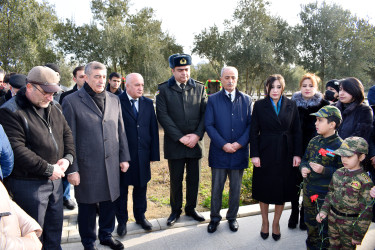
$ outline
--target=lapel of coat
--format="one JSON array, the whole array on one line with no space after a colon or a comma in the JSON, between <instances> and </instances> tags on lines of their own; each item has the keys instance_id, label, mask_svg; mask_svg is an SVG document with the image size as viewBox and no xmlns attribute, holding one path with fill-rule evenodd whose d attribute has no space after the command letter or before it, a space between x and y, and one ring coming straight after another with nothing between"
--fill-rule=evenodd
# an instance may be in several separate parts
<instances>
[{"instance_id":1,"label":"lapel of coat","mask_svg":"<svg viewBox=\"0 0 375 250\"><path fill-rule=\"evenodd\" d=\"M280 120L274 109L273 105L270 99L271 98L267 96L265 97L266 101L266 106L265 104L267 112L271 114L270 117L280 124L281 124ZM280 116L281 111L281 109L279 114Z\"/></svg>"},{"instance_id":2,"label":"lapel of coat","mask_svg":"<svg viewBox=\"0 0 375 250\"><path fill-rule=\"evenodd\" d=\"M279 117L280 123L282 119L282 118L290 116L291 114L290 115L291 109L291 104L285 95L284 97L283 95L282 104L280 110Z\"/></svg>"},{"instance_id":3,"label":"lapel of coat","mask_svg":"<svg viewBox=\"0 0 375 250\"><path fill-rule=\"evenodd\" d=\"M138 120L140 120L141 119L143 115L145 110L143 109L145 108L144 103L144 98L142 95L138 100Z\"/></svg>"},{"instance_id":4,"label":"lapel of coat","mask_svg":"<svg viewBox=\"0 0 375 250\"><path fill-rule=\"evenodd\" d=\"M121 93L121 95L123 99L123 103L122 101L124 108L125 106L125 111L128 112L133 119L136 120L135 116L132 109L130 101L126 92L125 90L122 95Z\"/></svg>"},{"instance_id":5,"label":"lapel of coat","mask_svg":"<svg viewBox=\"0 0 375 250\"><path fill-rule=\"evenodd\" d=\"M83 103L95 113L100 117L103 117L103 115L102 113L89 94L82 87L82 91L80 90L79 96L80 96Z\"/></svg>"}]
</instances>

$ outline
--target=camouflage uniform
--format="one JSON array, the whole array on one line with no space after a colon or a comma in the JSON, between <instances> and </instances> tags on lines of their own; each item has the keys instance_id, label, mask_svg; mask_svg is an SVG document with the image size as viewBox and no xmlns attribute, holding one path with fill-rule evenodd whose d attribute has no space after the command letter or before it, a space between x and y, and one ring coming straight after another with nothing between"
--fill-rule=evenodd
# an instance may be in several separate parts
<instances>
[{"instance_id":1,"label":"camouflage uniform","mask_svg":"<svg viewBox=\"0 0 375 250\"><path fill-rule=\"evenodd\" d=\"M326 138L321 135L319 135L310 140L304 156L302 159L300 166L300 171L303 168L308 168L312 172L304 179L303 186L303 200L305 224L306 223L308 236L306 240L306 245L308 249L324 249L328 247L330 241L326 240L322 243L322 236L324 238L328 237L328 224L326 220L323 223L323 228L322 235L319 235L320 227L316 220L317 206L315 202L311 202L310 197L313 195L318 194L318 198L316 201L320 209L328 191L328 187L334 172L338 169L342 167L340 157L333 154L333 151L339 148L342 144L342 140L335 131L335 134ZM320 109L317 113L311 114L320 117L328 117L334 115L341 119L340 111L335 107L331 106L327 106ZM308 163L313 162L324 166L323 173L315 173Z\"/></svg>"},{"instance_id":2,"label":"camouflage uniform","mask_svg":"<svg viewBox=\"0 0 375 250\"><path fill-rule=\"evenodd\" d=\"M308 235L306 242L308 249L313 249L328 248L328 241L324 242L323 246L321 246L321 237L319 234L320 229L316 220L317 208L315 202L311 202L310 197L316 194L320 195L317 201L319 209L322 205L325 197L328 191L328 187L334 172L342 166L342 164L339 156L334 155L331 153L320 153L321 149L334 151L340 147L342 140L337 133L329 137L325 138L323 136L319 135L315 137L310 141L305 154L300 165L300 169L307 168L312 171L304 181L303 190L303 203L305 210L305 223L308 229L307 231ZM323 165L324 169L321 174L314 172L309 165L309 162L314 162ZM328 225L327 221L324 221L323 226L323 238L328 237Z\"/></svg>"},{"instance_id":3,"label":"camouflage uniform","mask_svg":"<svg viewBox=\"0 0 375 250\"><path fill-rule=\"evenodd\" d=\"M341 168L334 173L332 180L329 186L329 191L322 207L321 212L325 214L329 214L328 219L328 229L330 249L354 249L357 247L351 243L352 239L361 242L369 227L372 217L372 206L366 206L371 203L370 190L373 184L367 174L362 168L357 170L351 171L345 168ZM367 143L363 138L357 137L349 137L343 141L343 145L333 153L343 156L351 156L355 152L364 154L367 153Z\"/></svg>"}]
</instances>

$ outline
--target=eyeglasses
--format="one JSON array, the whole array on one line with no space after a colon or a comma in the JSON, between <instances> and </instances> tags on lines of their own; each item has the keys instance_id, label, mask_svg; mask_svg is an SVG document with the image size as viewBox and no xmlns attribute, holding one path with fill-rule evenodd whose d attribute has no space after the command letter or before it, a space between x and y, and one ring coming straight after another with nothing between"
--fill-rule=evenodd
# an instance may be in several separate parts
<instances>
[{"instance_id":1,"label":"eyeglasses","mask_svg":"<svg viewBox=\"0 0 375 250\"><path fill-rule=\"evenodd\" d=\"M36 89L45 97L51 96L55 96L58 94L55 92L51 93L47 93L43 91L43 92L33 84L31 85Z\"/></svg>"}]
</instances>

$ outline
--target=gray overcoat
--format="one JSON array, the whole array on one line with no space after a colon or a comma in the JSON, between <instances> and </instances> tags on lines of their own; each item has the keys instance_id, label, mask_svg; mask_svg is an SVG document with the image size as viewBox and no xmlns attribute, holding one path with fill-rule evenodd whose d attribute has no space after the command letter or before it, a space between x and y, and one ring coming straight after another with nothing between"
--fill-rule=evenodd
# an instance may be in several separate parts
<instances>
[{"instance_id":1,"label":"gray overcoat","mask_svg":"<svg viewBox=\"0 0 375 250\"><path fill-rule=\"evenodd\" d=\"M120 196L120 162L130 161L130 157L126 135L122 117L121 106L118 97L106 91L105 110L103 114L83 87L82 88L71 95L65 97L62 107L66 119L72 130L75 142L77 157L73 164L68 170L67 174L79 171L80 177L80 184L75 187L75 196L78 202L83 203L95 203L109 200L114 201Z\"/></svg>"}]
</instances>

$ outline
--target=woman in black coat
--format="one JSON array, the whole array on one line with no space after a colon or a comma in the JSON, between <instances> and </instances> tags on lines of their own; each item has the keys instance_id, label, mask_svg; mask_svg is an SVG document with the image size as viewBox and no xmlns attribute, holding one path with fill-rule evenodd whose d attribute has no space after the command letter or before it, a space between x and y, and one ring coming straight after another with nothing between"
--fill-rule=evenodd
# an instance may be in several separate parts
<instances>
[{"instance_id":1,"label":"woman in black coat","mask_svg":"<svg viewBox=\"0 0 375 250\"><path fill-rule=\"evenodd\" d=\"M358 136L364 138L368 143L372 128L373 116L371 108L366 104L364 102L364 89L362 83L358 79L353 77L349 77L339 81L340 83L339 100L335 105L341 112L343 120L341 124L338 129L338 133L341 138L345 139L352 136Z\"/></svg>"},{"instance_id":2,"label":"woman in black coat","mask_svg":"<svg viewBox=\"0 0 375 250\"><path fill-rule=\"evenodd\" d=\"M318 90L318 83L320 82L320 78L314 74L308 73L301 78L299 85L301 90L293 94L292 100L296 102L298 109L302 134L302 153L304 154L306 150L307 146L309 142L313 137L317 135L315 124L316 120L316 116L311 116L310 114L314 113L324 106L329 105L329 101L325 100L322 94ZM303 179L299 171L296 171L296 182L295 196L292 200L292 211L288 223L288 228L296 228L298 221L298 214L300 213L300 229L306 230L307 228L304 222L304 210L302 205L300 212L299 210L299 186Z\"/></svg>"},{"instance_id":3,"label":"woman in black coat","mask_svg":"<svg viewBox=\"0 0 375 250\"><path fill-rule=\"evenodd\" d=\"M300 163L302 154L301 135L301 130L297 107L295 103L282 95L285 87L285 83L284 78L280 75L271 75L267 80L265 86L267 94L266 99L259 100L255 103L251 121L250 144L250 153L254 167L253 178L253 198L259 201L262 217L261 238L266 239L269 235L269 229L268 212L269 204L275 204L275 213L272 228L272 236L275 240L279 240L281 236L279 222L284 207L284 203L291 200L293 196L296 183L295 172Z\"/></svg>"}]
</instances>

